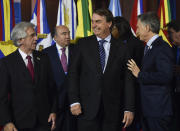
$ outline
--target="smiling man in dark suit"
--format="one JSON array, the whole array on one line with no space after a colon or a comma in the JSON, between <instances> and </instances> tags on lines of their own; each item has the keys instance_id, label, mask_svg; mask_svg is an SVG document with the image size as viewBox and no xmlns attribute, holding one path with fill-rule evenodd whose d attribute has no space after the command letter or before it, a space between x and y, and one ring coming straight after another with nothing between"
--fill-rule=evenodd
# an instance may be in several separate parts
<instances>
[{"instance_id":1,"label":"smiling man in dark suit","mask_svg":"<svg viewBox=\"0 0 180 131\"><path fill-rule=\"evenodd\" d=\"M74 131L76 130L75 125L76 127L75 119L70 112L69 108L69 104L67 96L67 81L68 65L70 64L73 53L74 44L70 44L70 33L69 28L64 25L60 25L62 26L57 26L55 29L54 41L56 42L55 44L49 47L44 50L48 55L50 59L54 77L57 86L58 96L58 107L57 118L56 127L55 131Z\"/></svg>"},{"instance_id":2,"label":"smiling man in dark suit","mask_svg":"<svg viewBox=\"0 0 180 131\"><path fill-rule=\"evenodd\" d=\"M4 131L47 131L55 129L56 109L56 102L55 86L56 86L51 73L50 61L46 55L35 50L37 38L35 30L33 24L26 22L21 22L16 25L12 31L11 36L14 43L18 48L15 52L5 57L0 60L0 106L0 125L4 125Z\"/></svg>"},{"instance_id":3,"label":"smiling man in dark suit","mask_svg":"<svg viewBox=\"0 0 180 131\"><path fill-rule=\"evenodd\" d=\"M134 90L133 83L134 85L133 77L130 71L127 70L126 63L129 57L127 48L117 40L112 37L110 32L111 32L113 17L112 13L106 9L99 9L94 12L92 18L92 28L95 35L94 35L80 39L77 44L77 49L72 61L70 65L69 73L68 74L69 96L71 111L73 115L77 116L77 123L78 131L120 131L122 127L122 121L125 127L129 126L132 122L133 118L134 104Z\"/></svg>"},{"instance_id":4,"label":"smiling man in dark suit","mask_svg":"<svg viewBox=\"0 0 180 131\"><path fill-rule=\"evenodd\" d=\"M150 12L138 16L137 30L137 34L141 40L147 43L144 50L144 55L142 63L142 67L140 71L134 60L129 60L128 66L129 70L131 70L133 75L137 78L140 85L141 103L142 115L142 119L143 131L169 131L171 119L173 114L172 107L172 98L171 93L172 89L171 82L172 84L173 72L174 58L172 50L170 46L158 35L160 28L160 24L158 16L154 13Z\"/></svg>"}]
</instances>

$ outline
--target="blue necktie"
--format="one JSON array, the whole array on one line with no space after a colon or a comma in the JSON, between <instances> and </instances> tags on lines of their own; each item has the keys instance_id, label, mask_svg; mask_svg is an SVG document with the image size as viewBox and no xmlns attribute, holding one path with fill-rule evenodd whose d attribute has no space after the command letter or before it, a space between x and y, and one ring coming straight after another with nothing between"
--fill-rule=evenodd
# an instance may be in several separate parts
<instances>
[{"instance_id":1,"label":"blue necktie","mask_svg":"<svg viewBox=\"0 0 180 131\"><path fill-rule=\"evenodd\" d=\"M144 49L144 55L148 52L149 48L149 46L147 44Z\"/></svg>"},{"instance_id":2,"label":"blue necktie","mask_svg":"<svg viewBox=\"0 0 180 131\"><path fill-rule=\"evenodd\" d=\"M103 44L107 41L105 40L100 40L99 43L99 47L100 59L102 70L103 71L104 70L105 62L105 58L106 56Z\"/></svg>"},{"instance_id":3,"label":"blue necktie","mask_svg":"<svg viewBox=\"0 0 180 131\"><path fill-rule=\"evenodd\" d=\"M180 48L177 48L176 58L177 56L176 60L176 64L179 65L180 65Z\"/></svg>"}]
</instances>

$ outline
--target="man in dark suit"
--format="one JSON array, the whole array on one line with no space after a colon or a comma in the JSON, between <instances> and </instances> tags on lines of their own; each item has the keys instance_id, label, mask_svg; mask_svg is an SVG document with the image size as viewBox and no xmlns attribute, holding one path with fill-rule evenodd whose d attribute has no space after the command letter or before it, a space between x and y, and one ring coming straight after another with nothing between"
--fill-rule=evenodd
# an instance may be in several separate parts
<instances>
[{"instance_id":1,"label":"man in dark suit","mask_svg":"<svg viewBox=\"0 0 180 131\"><path fill-rule=\"evenodd\" d=\"M1 84L0 93L0 125L4 125L4 131L47 131L55 129L56 109L56 102L55 86L56 86L51 73L50 61L46 55L35 50L37 38L36 33L34 29L34 25L30 23L26 22L21 22L15 26L11 33L11 37L14 43L18 48L15 52L7 56L0 60L0 86Z\"/></svg>"},{"instance_id":2,"label":"man in dark suit","mask_svg":"<svg viewBox=\"0 0 180 131\"><path fill-rule=\"evenodd\" d=\"M143 42L134 36L131 30L131 27L129 23L125 18L120 16L116 16L115 18L114 16L114 22L112 30L112 34L114 37L123 41L123 45L124 43L128 48L128 50L132 59L136 62L139 67L141 67L142 59L144 55L144 42ZM135 118L132 124L125 130L128 131L139 131L140 125L140 119L139 114L141 114L140 107L140 96L139 98L140 92L139 84L136 79L135 84L135 104L136 109L135 114Z\"/></svg>"},{"instance_id":3,"label":"man in dark suit","mask_svg":"<svg viewBox=\"0 0 180 131\"><path fill-rule=\"evenodd\" d=\"M54 78L56 82L58 93L58 97L59 99L57 116L56 127L55 131L75 131L75 118L70 114L68 98L67 97L67 81L68 65L70 64L74 45L70 44L70 32L68 28L66 26L62 25L63 26L58 26L55 28L55 32L54 41L57 42L53 45L45 49L44 52L46 52L50 58L52 70L53 70ZM65 57L65 61L63 61L64 59Z\"/></svg>"},{"instance_id":4,"label":"man in dark suit","mask_svg":"<svg viewBox=\"0 0 180 131\"><path fill-rule=\"evenodd\" d=\"M127 70L126 63L129 57L127 48L117 40L112 37L110 33L113 19L112 13L106 9L99 9L94 12L92 18L92 28L95 35L94 35L80 39L77 44L77 49L70 66L68 77L69 97L71 109L72 114L77 116L77 123L78 131L120 131L122 127L122 121L125 127L129 126L132 122L133 118L134 104L134 83L132 74Z\"/></svg>"},{"instance_id":5,"label":"man in dark suit","mask_svg":"<svg viewBox=\"0 0 180 131\"><path fill-rule=\"evenodd\" d=\"M169 129L172 116L173 113L172 108L172 99L171 94L172 88L171 84L173 76L173 65L174 59L171 47L164 41L158 35L160 28L160 24L158 16L154 13L151 12L144 14L138 16L137 31L137 35L139 35L140 39L147 43L144 50L144 54L141 71L133 60L128 60L128 69L132 71L132 73L138 80L140 84L141 102L142 113L143 115L142 121L143 131L168 131Z\"/></svg>"},{"instance_id":6,"label":"man in dark suit","mask_svg":"<svg viewBox=\"0 0 180 131\"><path fill-rule=\"evenodd\" d=\"M178 131L180 130L180 101L179 102L180 98L180 22L176 20L174 20L172 21L167 24L168 32L168 37L169 39L173 45L173 49L175 58L176 58L174 68L174 77L173 81L174 95L174 105L175 109L174 116L175 120L174 118L175 129L173 130Z\"/></svg>"}]
</instances>

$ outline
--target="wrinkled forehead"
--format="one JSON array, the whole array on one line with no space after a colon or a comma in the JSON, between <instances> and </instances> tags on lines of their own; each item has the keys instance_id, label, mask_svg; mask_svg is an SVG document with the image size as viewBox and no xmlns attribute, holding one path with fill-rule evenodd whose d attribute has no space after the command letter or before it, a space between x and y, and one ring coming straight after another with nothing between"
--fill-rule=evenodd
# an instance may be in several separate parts
<instances>
[{"instance_id":1,"label":"wrinkled forehead","mask_svg":"<svg viewBox=\"0 0 180 131\"><path fill-rule=\"evenodd\" d=\"M93 13L92 20L106 20L106 17L104 15L100 15L96 13Z\"/></svg>"},{"instance_id":2,"label":"wrinkled forehead","mask_svg":"<svg viewBox=\"0 0 180 131\"><path fill-rule=\"evenodd\" d=\"M26 33L30 34L35 33L35 29L33 27L29 27L26 29Z\"/></svg>"}]
</instances>

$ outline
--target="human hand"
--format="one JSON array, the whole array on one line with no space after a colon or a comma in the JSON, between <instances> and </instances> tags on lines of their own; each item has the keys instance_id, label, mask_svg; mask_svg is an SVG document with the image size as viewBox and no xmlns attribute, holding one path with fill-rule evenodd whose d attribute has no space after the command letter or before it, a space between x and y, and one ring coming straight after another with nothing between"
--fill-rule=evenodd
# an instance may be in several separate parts
<instances>
[{"instance_id":1,"label":"human hand","mask_svg":"<svg viewBox=\"0 0 180 131\"><path fill-rule=\"evenodd\" d=\"M55 129L57 127L55 126L56 122L55 124L56 118L56 114L54 113L52 113L49 115L48 122L52 122L51 129L51 131Z\"/></svg>"},{"instance_id":2,"label":"human hand","mask_svg":"<svg viewBox=\"0 0 180 131\"><path fill-rule=\"evenodd\" d=\"M137 65L133 59L128 60L128 63L127 64L128 68L136 78L137 78L140 71L139 67Z\"/></svg>"},{"instance_id":3,"label":"human hand","mask_svg":"<svg viewBox=\"0 0 180 131\"><path fill-rule=\"evenodd\" d=\"M7 123L4 127L3 130L6 131L18 131L13 123L9 122L11 123Z\"/></svg>"},{"instance_id":4,"label":"human hand","mask_svg":"<svg viewBox=\"0 0 180 131\"><path fill-rule=\"evenodd\" d=\"M72 114L77 116L81 114L82 112L80 104L75 104L77 105L73 105L70 109Z\"/></svg>"},{"instance_id":5,"label":"human hand","mask_svg":"<svg viewBox=\"0 0 180 131\"><path fill-rule=\"evenodd\" d=\"M124 112L124 117L122 122L124 123L124 128L128 127L133 121L134 117L134 116L133 112L127 111L128 112Z\"/></svg>"}]
</instances>

